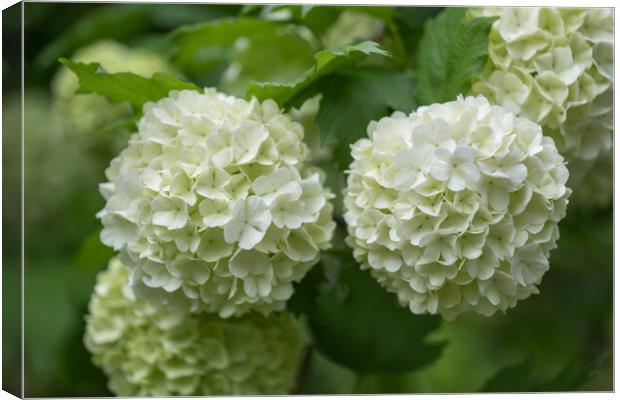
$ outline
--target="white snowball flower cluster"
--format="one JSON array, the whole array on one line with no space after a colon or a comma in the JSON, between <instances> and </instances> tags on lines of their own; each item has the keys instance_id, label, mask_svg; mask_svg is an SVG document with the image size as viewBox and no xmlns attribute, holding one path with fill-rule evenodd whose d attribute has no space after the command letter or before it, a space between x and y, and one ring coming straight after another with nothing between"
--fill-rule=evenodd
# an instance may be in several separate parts
<instances>
[{"instance_id":1,"label":"white snowball flower cluster","mask_svg":"<svg viewBox=\"0 0 620 400\"><path fill-rule=\"evenodd\" d=\"M612 118L613 48L613 9L542 8L530 7L526 8L487 8L473 12L478 15L499 16L492 26L489 38L489 61L484 71L472 88L473 94L483 94L493 103L503 106L509 111L538 123L544 128L546 134L553 137L559 149L569 160L576 159L591 160L611 148L613 128Z\"/></svg>"},{"instance_id":2,"label":"white snowball flower cluster","mask_svg":"<svg viewBox=\"0 0 620 400\"><path fill-rule=\"evenodd\" d=\"M121 118L131 115L131 108L125 104L113 104L97 94L75 94L80 85L77 76L66 67L61 66L52 81L52 88L55 112L61 116L67 133L80 135L89 134ZM87 63L94 62L100 63L106 71L114 73L123 72L129 72L143 76L148 77L157 72L175 73L175 71L165 58L158 54L145 49L133 49L112 40L101 40L76 51L72 57L74 61Z\"/></svg>"},{"instance_id":3,"label":"white snowball flower cluster","mask_svg":"<svg viewBox=\"0 0 620 400\"><path fill-rule=\"evenodd\" d=\"M101 368L107 376L109 389L118 396L187 396L285 394L293 389L305 342L300 324L288 313L280 313L265 317L255 314L238 318L224 320L212 315L182 313L177 310L155 307L148 302L136 300L128 285L129 269L113 258L107 270L99 274L94 292L89 305L85 338L85 345L93 355L93 362Z\"/></svg>"},{"instance_id":4,"label":"white snowball flower cluster","mask_svg":"<svg viewBox=\"0 0 620 400\"><path fill-rule=\"evenodd\" d=\"M439 313L449 318L469 309L487 315L514 306L518 300L537 292L536 286L549 267L548 256L559 235L557 224L564 216L570 190L565 187L569 173L551 138L543 136L540 126L524 118L519 118L479 96L462 98L447 103L421 107L410 115L397 112L368 126L369 139L361 139L353 145L345 204L349 236L347 240L357 260L389 291L397 294L400 302L416 314Z\"/></svg>"},{"instance_id":5,"label":"white snowball flower cluster","mask_svg":"<svg viewBox=\"0 0 620 400\"><path fill-rule=\"evenodd\" d=\"M331 218L333 207L328 201L333 195L324 188L322 172L306 165L307 147L302 141L304 129L281 112L273 101L247 101L206 89L203 93L192 91L171 92L169 97L146 105L136 133L106 171L108 182L100 186L107 203L98 215L104 225L101 240L121 253L126 264L132 267L132 284L138 295L155 299L159 302L182 302L193 311L217 312L223 317L243 314L251 310L267 313L282 309L293 291L292 283L301 279L318 260L320 250L328 247L335 225Z\"/></svg>"}]
</instances>

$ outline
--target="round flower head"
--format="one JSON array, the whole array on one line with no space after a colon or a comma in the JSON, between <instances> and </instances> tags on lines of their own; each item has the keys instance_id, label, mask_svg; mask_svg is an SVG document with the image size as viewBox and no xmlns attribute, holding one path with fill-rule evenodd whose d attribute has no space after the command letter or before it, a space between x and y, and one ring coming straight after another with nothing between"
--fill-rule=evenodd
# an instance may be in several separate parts
<instances>
[{"instance_id":1,"label":"round flower head","mask_svg":"<svg viewBox=\"0 0 620 400\"><path fill-rule=\"evenodd\" d=\"M557 225L564 215L570 190L565 187L568 171L551 138L542 136L540 126L524 118L519 118L481 97L461 98L451 102L422 107L408 116L399 112L368 125L369 139L361 139L352 146L353 161L350 168L344 202L349 235L347 241L353 248L355 257L388 291L396 293L401 303L408 305L413 314L440 313L449 318L470 309L486 315L514 306L517 301L537 292L536 286L549 267L548 256L559 235Z\"/></svg>"},{"instance_id":2,"label":"round flower head","mask_svg":"<svg viewBox=\"0 0 620 400\"><path fill-rule=\"evenodd\" d=\"M519 116L526 117L542 126L546 134L553 137L560 151L571 161L575 159L591 160L611 148L613 128L612 118L613 40L613 11L609 9L531 8L487 8L475 11L474 14L500 17L493 23L489 37L489 61L484 71L472 88L472 93L485 95L492 103L500 105Z\"/></svg>"},{"instance_id":3,"label":"round flower head","mask_svg":"<svg viewBox=\"0 0 620 400\"><path fill-rule=\"evenodd\" d=\"M332 196L323 186L322 172L304 164L307 154L302 127L280 112L274 101L242 100L208 89L203 93L192 91L171 92L170 97L145 105L144 114L127 146L106 171L108 182L101 185L101 192L107 200L106 206L98 215L104 226L101 236L103 242L121 252L125 263L133 268L131 281L138 296L152 298L162 302L181 302L193 311L217 312L223 317L242 314L251 310L267 313L282 309L293 290L292 283L301 279L319 257L319 251L328 247L335 225L331 218L333 206L327 201Z\"/></svg>"},{"instance_id":4,"label":"round flower head","mask_svg":"<svg viewBox=\"0 0 620 400\"><path fill-rule=\"evenodd\" d=\"M125 104L113 104L97 94L75 94L79 86L78 78L67 68L63 66L58 71L52 81L52 91L54 95L54 105L56 113L62 116L67 132L80 134L91 133L123 117L131 116L131 109ZM106 71L115 73L120 72L129 72L143 76L149 77L156 72L174 73L173 69L162 55L143 49L132 49L120 43L109 40L103 40L78 50L72 57L74 61L87 63L94 62L100 63Z\"/></svg>"},{"instance_id":5,"label":"round flower head","mask_svg":"<svg viewBox=\"0 0 620 400\"><path fill-rule=\"evenodd\" d=\"M93 362L107 374L109 389L118 396L185 396L285 394L292 389L305 343L299 323L288 313L281 313L266 317L255 314L238 318L224 320L214 315L184 313L164 307L155 307L148 302L136 300L127 284L129 269L113 258L107 270L99 274L93 295L89 305L85 338L85 345L93 355Z\"/></svg>"}]
</instances>

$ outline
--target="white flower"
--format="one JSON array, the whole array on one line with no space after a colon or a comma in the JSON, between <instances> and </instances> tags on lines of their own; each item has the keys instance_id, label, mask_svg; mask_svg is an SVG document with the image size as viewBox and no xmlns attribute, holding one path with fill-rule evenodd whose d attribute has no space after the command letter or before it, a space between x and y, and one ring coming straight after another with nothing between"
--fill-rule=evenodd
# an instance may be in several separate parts
<instances>
[{"instance_id":1,"label":"white flower","mask_svg":"<svg viewBox=\"0 0 620 400\"><path fill-rule=\"evenodd\" d=\"M545 134L554 138L561 153L568 159L569 163L593 160L610 149L613 130L611 109L613 104L610 92L613 85L611 50L613 46L613 10L608 8L593 9L543 8L506 8L478 8L472 14L499 17L491 27L488 47L490 58L486 67L472 87L472 94L484 94L491 102L502 106L519 116L526 117L542 126ZM600 109L595 103L609 110L602 125Z\"/></svg>"},{"instance_id":2,"label":"white flower","mask_svg":"<svg viewBox=\"0 0 620 400\"><path fill-rule=\"evenodd\" d=\"M320 171L306 165L307 148L303 143L303 128L280 111L274 102L245 101L207 89L202 93L191 91L171 92L169 97L144 105L144 115L138 123L138 132L131 137L127 147L112 162L106 173L109 181L101 185L101 192L105 194L106 206L97 214L104 226L101 235L102 241L120 252L132 270L132 285L138 297L146 297L157 303L177 303L186 310L216 312L225 317L240 315L253 310L266 314L281 309L292 292L292 283L301 279L318 258L319 251L328 247L336 224L331 219L333 207L328 201L333 195L325 189ZM291 261L291 272L285 276L274 273L274 263L284 263L283 258ZM254 264L251 273L244 274L240 262Z\"/></svg>"},{"instance_id":3,"label":"white flower","mask_svg":"<svg viewBox=\"0 0 620 400\"><path fill-rule=\"evenodd\" d=\"M108 386L114 394L125 397L168 396L264 395L287 394L293 389L305 342L300 324L286 311L266 317L255 314L228 320L212 315L194 315L169 306L154 307L150 302L136 299L128 284L130 270L114 258L106 270L99 274L86 319L85 345L93 355L92 361L109 377ZM175 271L191 276L200 270L194 262L176 263ZM164 280L167 274L159 274Z\"/></svg>"},{"instance_id":4,"label":"white flower","mask_svg":"<svg viewBox=\"0 0 620 400\"><path fill-rule=\"evenodd\" d=\"M558 237L557 225L564 215L570 190L566 188L568 172L551 138L543 137L540 126L489 103L483 96L458 99L452 102L421 107L406 118L400 113L369 124L368 131L370 139L361 139L352 146L353 161L350 168L344 202L349 235L347 241L362 266L414 313L438 313L450 318L469 309L486 315L514 306L518 300L537 292L537 287L549 266L548 257ZM368 167L372 165L384 165L369 174ZM390 140L394 148L389 152L383 151Z\"/></svg>"},{"instance_id":5,"label":"white flower","mask_svg":"<svg viewBox=\"0 0 620 400\"><path fill-rule=\"evenodd\" d=\"M224 235L225 239L229 243L239 242L239 246L243 249L252 249L263 237L267 229L271 223L271 214L267 205L259 196L251 196L245 199L239 199L233 207L232 218L225 226Z\"/></svg>"}]
</instances>

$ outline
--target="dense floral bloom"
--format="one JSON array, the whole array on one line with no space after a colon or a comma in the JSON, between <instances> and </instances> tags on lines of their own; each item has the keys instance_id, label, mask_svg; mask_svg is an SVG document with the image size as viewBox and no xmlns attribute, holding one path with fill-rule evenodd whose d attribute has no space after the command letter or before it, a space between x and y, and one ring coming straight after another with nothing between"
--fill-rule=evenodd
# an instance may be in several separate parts
<instances>
[{"instance_id":1,"label":"dense floral bloom","mask_svg":"<svg viewBox=\"0 0 620 400\"><path fill-rule=\"evenodd\" d=\"M104 98L96 94L75 94L79 86L78 78L67 68L63 66L59 69L52 82L52 91L54 95L54 102L55 112L61 115L68 134L78 133L76 134L90 133L131 114L131 108L125 104L111 104ZM173 69L167 61L159 54L143 49L132 49L122 44L109 40L102 40L79 50L73 55L72 60L80 62L98 62L107 72L129 72L143 76L149 77L156 72L174 73Z\"/></svg>"},{"instance_id":2,"label":"dense floral bloom","mask_svg":"<svg viewBox=\"0 0 620 400\"><path fill-rule=\"evenodd\" d=\"M613 39L613 13L612 9L498 8L485 8L474 13L489 16L499 16L492 26L489 38L489 62L472 91L476 94L484 94L492 103L500 105L519 116L526 117L542 126L546 134L553 137L559 149L569 160L578 159L591 160L611 148L613 127L612 119Z\"/></svg>"},{"instance_id":3,"label":"dense floral bloom","mask_svg":"<svg viewBox=\"0 0 620 400\"><path fill-rule=\"evenodd\" d=\"M399 112L368 125L368 138L361 139L353 145L345 204L349 235L347 241L353 248L356 259L389 291L396 293L401 303L408 305L412 313L438 313L451 317L470 309L486 315L514 306L517 301L537 292L536 286L549 267L548 256L559 235L557 224L564 216L570 190L565 187L569 174L551 138L543 136L540 126L524 118L519 118L481 97L461 98L451 102L422 107L408 116Z\"/></svg>"},{"instance_id":4,"label":"dense floral bloom","mask_svg":"<svg viewBox=\"0 0 620 400\"><path fill-rule=\"evenodd\" d=\"M265 313L282 309L293 290L292 283L301 279L319 257L319 251L328 247L335 225L331 218L333 207L328 201L333 195L324 188L322 172L306 165L307 147L302 141L303 128L281 112L273 101L242 100L208 89L203 93L192 91L171 92L169 97L144 106L144 115L128 146L111 164L106 173L109 182L102 184L101 190L108 203L98 216L103 221L102 242L121 252L126 264L133 268L131 281L137 294L164 302L182 302L194 311L218 312L222 317L242 314L253 309Z\"/></svg>"},{"instance_id":5,"label":"dense floral bloom","mask_svg":"<svg viewBox=\"0 0 620 400\"><path fill-rule=\"evenodd\" d=\"M305 341L300 325L289 313L281 313L266 317L254 314L238 318L224 320L214 315L184 313L174 309L154 307L150 302L136 300L128 285L129 269L113 258L107 270L99 274L89 308L85 338L86 347L93 355L93 362L102 368L109 379L109 390L120 396L184 396L268 394L285 394L292 390Z\"/></svg>"}]
</instances>

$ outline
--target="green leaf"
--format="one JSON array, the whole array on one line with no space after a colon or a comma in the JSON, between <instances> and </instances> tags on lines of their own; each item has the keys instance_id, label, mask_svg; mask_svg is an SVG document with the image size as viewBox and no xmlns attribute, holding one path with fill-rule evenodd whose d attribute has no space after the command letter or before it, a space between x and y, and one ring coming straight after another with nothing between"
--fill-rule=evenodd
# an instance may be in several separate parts
<instances>
[{"instance_id":1,"label":"green leaf","mask_svg":"<svg viewBox=\"0 0 620 400\"><path fill-rule=\"evenodd\" d=\"M334 157L338 160L339 167L343 170L348 166L351 160L350 145L366 135L366 129L369 122L388 115L394 110L400 110L409 114L415 107L413 80L409 75L381 69L360 68L341 74L334 74L321 80L309 90L298 96L302 99L310 97L317 93L322 93L322 98L316 120L320 130L322 143L332 143L336 144Z\"/></svg>"},{"instance_id":2,"label":"green leaf","mask_svg":"<svg viewBox=\"0 0 620 400\"><path fill-rule=\"evenodd\" d=\"M438 316L415 316L407 309L397 304L396 296L387 292L366 272L361 270L348 251L324 256L321 264L315 268L298 287L290 304L296 312L305 314L317 349L333 361L345 366L358 373L395 373L415 370L428 365L440 356L444 343L428 343L426 339L428 334L439 327L441 320Z\"/></svg>"},{"instance_id":3,"label":"green leaf","mask_svg":"<svg viewBox=\"0 0 620 400\"><path fill-rule=\"evenodd\" d=\"M545 392L574 391L580 389L594 377L598 372L602 363L609 356L605 353L594 360L586 363L574 363L562 369L552 377L542 380L538 376L535 370L533 362L531 358L517 364L505 367L484 384L481 392Z\"/></svg>"},{"instance_id":4,"label":"green leaf","mask_svg":"<svg viewBox=\"0 0 620 400\"><path fill-rule=\"evenodd\" d=\"M223 69L227 64L231 55L231 48L238 39L244 37L259 37L272 34L279 28L284 26L281 22L264 20L251 17L239 17L222 19L193 25L183 26L171 33L170 37L175 46L173 62L191 75L200 75L214 69Z\"/></svg>"},{"instance_id":5,"label":"green leaf","mask_svg":"<svg viewBox=\"0 0 620 400\"><path fill-rule=\"evenodd\" d=\"M94 271L101 270L116 253L109 247L101 243L100 237L101 229L97 229L97 230L88 235L82 242L72 261L73 264L79 268Z\"/></svg>"},{"instance_id":6,"label":"green leaf","mask_svg":"<svg viewBox=\"0 0 620 400\"><path fill-rule=\"evenodd\" d=\"M380 48L376 43L370 41L366 41L361 43L347 46L335 52L322 50L315 54L315 64L296 79L290 82L285 83L269 82L255 82L251 83L246 97L256 96L260 100L264 100L270 98L276 101L279 105L283 107L287 106L289 101L303 90L309 87L323 77L356 64L371 54L377 54L385 56L391 56L388 52Z\"/></svg>"},{"instance_id":7,"label":"green leaf","mask_svg":"<svg viewBox=\"0 0 620 400\"><path fill-rule=\"evenodd\" d=\"M417 98L421 105L454 100L460 94L465 95L469 90L474 79L482 72L488 57L488 37L490 29L495 17L466 18L467 8L448 8L435 18L426 22L423 36L420 41L417 56Z\"/></svg>"},{"instance_id":8,"label":"green leaf","mask_svg":"<svg viewBox=\"0 0 620 400\"><path fill-rule=\"evenodd\" d=\"M120 73L108 73L97 63L77 63L61 57L60 62L72 70L78 77L80 86L77 93L97 93L113 103L127 102L136 109L140 109L145 102L156 101L167 96L171 90L181 90L185 89L200 90L194 84L184 81L165 73L155 73L150 79L131 73L124 72Z\"/></svg>"}]
</instances>

